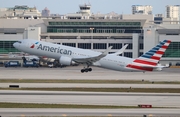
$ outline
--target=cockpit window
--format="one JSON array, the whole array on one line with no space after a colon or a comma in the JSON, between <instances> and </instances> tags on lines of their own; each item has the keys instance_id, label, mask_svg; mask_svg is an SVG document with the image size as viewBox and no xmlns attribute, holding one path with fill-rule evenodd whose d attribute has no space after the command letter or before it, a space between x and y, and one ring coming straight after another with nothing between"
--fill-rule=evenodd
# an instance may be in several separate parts
<instances>
[{"instance_id":1,"label":"cockpit window","mask_svg":"<svg viewBox=\"0 0 180 117\"><path fill-rule=\"evenodd\" d=\"M18 43L23 43L20 41L18 41Z\"/></svg>"}]
</instances>

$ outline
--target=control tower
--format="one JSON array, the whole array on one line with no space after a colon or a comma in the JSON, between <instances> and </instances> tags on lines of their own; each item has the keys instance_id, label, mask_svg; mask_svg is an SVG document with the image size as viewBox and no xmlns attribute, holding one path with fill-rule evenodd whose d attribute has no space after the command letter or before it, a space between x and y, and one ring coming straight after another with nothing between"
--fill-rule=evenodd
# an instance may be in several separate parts
<instances>
[{"instance_id":1,"label":"control tower","mask_svg":"<svg viewBox=\"0 0 180 117\"><path fill-rule=\"evenodd\" d=\"M91 14L90 10L91 6L90 4L85 4L83 5L79 5L80 11L78 12L82 14L86 14L90 15Z\"/></svg>"}]
</instances>

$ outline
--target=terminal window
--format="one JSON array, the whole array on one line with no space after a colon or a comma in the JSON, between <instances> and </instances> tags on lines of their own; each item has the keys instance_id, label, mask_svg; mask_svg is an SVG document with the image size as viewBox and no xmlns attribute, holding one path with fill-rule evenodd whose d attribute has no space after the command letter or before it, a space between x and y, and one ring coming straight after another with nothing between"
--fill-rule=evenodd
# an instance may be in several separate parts
<instances>
[{"instance_id":1,"label":"terminal window","mask_svg":"<svg viewBox=\"0 0 180 117\"><path fill-rule=\"evenodd\" d=\"M91 49L91 43L78 43L78 48L87 49Z\"/></svg>"},{"instance_id":2,"label":"terminal window","mask_svg":"<svg viewBox=\"0 0 180 117\"><path fill-rule=\"evenodd\" d=\"M112 49L121 49L122 47L122 43L109 43L109 46L113 46Z\"/></svg>"},{"instance_id":3,"label":"terminal window","mask_svg":"<svg viewBox=\"0 0 180 117\"><path fill-rule=\"evenodd\" d=\"M132 58L132 52L124 52L124 56L127 57Z\"/></svg>"},{"instance_id":4,"label":"terminal window","mask_svg":"<svg viewBox=\"0 0 180 117\"><path fill-rule=\"evenodd\" d=\"M10 52L20 52L18 50L13 47L13 43L17 42L15 41L0 41L0 54L8 54Z\"/></svg>"},{"instance_id":5,"label":"terminal window","mask_svg":"<svg viewBox=\"0 0 180 117\"><path fill-rule=\"evenodd\" d=\"M76 43L62 43L62 45L71 46L72 47L76 47Z\"/></svg>"},{"instance_id":6,"label":"terminal window","mask_svg":"<svg viewBox=\"0 0 180 117\"><path fill-rule=\"evenodd\" d=\"M127 48L125 49L132 49L133 45L132 43L125 43L124 45L128 44Z\"/></svg>"},{"instance_id":7,"label":"terminal window","mask_svg":"<svg viewBox=\"0 0 180 117\"><path fill-rule=\"evenodd\" d=\"M140 43L139 45L139 49L144 49L143 44L144 43Z\"/></svg>"},{"instance_id":8,"label":"terminal window","mask_svg":"<svg viewBox=\"0 0 180 117\"><path fill-rule=\"evenodd\" d=\"M106 43L94 43L93 45L93 49L107 49L107 47Z\"/></svg>"},{"instance_id":9,"label":"terminal window","mask_svg":"<svg viewBox=\"0 0 180 117\"><path fill-rule=\"evenodd\" d=\"M163 56L163 57L172 58L180 57L180 42L171 42L164 55Z\"/></svg>"}]
</instances>

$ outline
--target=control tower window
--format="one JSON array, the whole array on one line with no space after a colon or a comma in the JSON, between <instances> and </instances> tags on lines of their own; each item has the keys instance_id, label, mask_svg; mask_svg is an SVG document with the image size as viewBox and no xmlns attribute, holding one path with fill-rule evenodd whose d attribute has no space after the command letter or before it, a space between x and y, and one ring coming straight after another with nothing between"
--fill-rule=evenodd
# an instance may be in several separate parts
<instances>
[{"instance_id":1,"label":"control tower window","mask_svg":"<svg viewBox=\"0 0 180 117\"><path fill-rule=\"evenodd\" d=\"M82 7L79 9L84 10L90 10L90 8L88 7Z\"/></svg>"}]
</instances>

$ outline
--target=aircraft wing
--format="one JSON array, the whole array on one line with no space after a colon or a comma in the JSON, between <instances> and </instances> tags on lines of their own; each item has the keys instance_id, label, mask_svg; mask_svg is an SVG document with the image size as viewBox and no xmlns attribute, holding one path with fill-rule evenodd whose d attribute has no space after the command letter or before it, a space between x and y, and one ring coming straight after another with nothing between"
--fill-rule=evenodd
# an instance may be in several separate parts
<instances>
[{"instance_id":1,"label":"aircraft wing","mask_svg":"<svg viewBox=\"0 0 180 117\"><path fill-rule=\"evenodd\" d=\"M98 61L102 58L106 56L111 49L112 47L111 45L108 49L101 54L97 56L93 57L79 58L73 58L72 60L78 63L83 63L92 64L94 62Z\"/></svg>"},{"instance_id":2,"label":"aircraft wing","mask_svg":"<svg viewBox=\"0 0 180 117\"><path fill-rule=\"evenodd\" d=\"M127 48L128 44L125 45L118 51L114 53L111 54L113 55L118 55L122 54L125 50Z\"/></svg>"}]
</instances>

